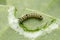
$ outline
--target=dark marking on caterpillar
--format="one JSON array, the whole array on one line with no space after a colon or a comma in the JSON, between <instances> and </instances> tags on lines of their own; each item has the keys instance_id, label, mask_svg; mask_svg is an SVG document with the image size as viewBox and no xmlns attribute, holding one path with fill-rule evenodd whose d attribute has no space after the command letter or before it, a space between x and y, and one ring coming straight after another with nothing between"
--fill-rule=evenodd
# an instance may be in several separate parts
<instances>
[{"instance_id":1,"label":"dark marking on caterpillar","mask_svg":"<svg viewBox=\"0 0 60 40\"><path fill-rule=\"evenodd\" d=\"M20 18L18 18L20 23L22 23L26 20L31 18L40 19L38 20L43 20L43 19L42 15L35 13L29 13L31 14L26 14Z\"/></svg>"}]
</instances>

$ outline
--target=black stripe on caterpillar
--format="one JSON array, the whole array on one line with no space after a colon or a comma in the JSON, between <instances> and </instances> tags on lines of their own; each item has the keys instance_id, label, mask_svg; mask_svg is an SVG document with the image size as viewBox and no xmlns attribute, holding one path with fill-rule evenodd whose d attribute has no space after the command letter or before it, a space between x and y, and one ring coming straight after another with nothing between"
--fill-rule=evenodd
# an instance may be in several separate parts
<instances>
[{"instance_id":1,"label":"black stripe on caterpillar","mask_svg":"<svg viewBox=\"0 0 60 40\"><path fill-rule=\"evenodd\" d=\"M30 18L35 18L41 20L43 20L43 18L40 14L34 13L28 13L30 14L26 14L20 18L19 17L19 22L22 23L26 20Z\"/></svg>"}]
</instances>

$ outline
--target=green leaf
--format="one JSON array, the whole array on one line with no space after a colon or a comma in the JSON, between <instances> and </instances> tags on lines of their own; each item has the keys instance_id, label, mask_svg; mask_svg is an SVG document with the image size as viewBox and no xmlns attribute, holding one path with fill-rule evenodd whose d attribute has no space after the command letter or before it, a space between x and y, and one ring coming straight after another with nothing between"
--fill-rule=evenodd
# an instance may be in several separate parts
<instances>
[{"instance_id":1,"label":"green leaf","mask_svg":"<svg viewBox=\"0 0 60 40\"><path fill-rule=\"evenodd\" d=\"M57 18L55 19L60 18L60 0L0 0L0 4L3 5L1 4L6 5L10 5L11 6L12 5L16 7L17 11L16 15L15 13L16 17L17 18L22 17L20 16L26 14L24 13L29 13L29 11L25 11L26 8L39 11L40 13L40 11L44 13L49 15L54 16ZM15 33L17 32L15 31L9 27L8 20L8 6L0 6L0 40L32 40L30 39L29 39L23 36L18 34L19 33ZM60 22L60 21L58 21L56 22L59 23L59 29L58 27L58 29L53 31L53 32L49 33L45 33L47 34L43 36L39 36L34 40L60 40L60 23L58 22ZM49 20L51 19L48 19L48 16L46 22L47 20L49 21L48 24L50 25L51 20L53 19ZM25 22L25 26L26 24L27 23L28 24L30 22L27 22L29 21ZM31 21L35 21L33 20L29 20L33 23L32 24L34 23ZM39 21L35 20L38 24ZM31 25L27 25L27 27L29 26ZM53 16L53 18L54 18L54 17Z\"/></svg>"}]
</instances>

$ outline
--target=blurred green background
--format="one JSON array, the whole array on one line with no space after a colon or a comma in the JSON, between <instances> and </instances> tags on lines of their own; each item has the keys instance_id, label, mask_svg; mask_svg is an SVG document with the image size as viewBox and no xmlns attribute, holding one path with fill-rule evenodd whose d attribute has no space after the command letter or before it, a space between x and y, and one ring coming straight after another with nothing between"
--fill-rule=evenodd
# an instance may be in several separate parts
<instances>
[{"instance_id":1,"label":"blurred green background","mask_svg":"<svg viewBox=\"0 0 60 40\"><path fill-rule=\"evenodd\" d=\"M17 10L18 8L18 12L23 12L21 11L25 8L30 8L31 9L40 11L44 13L50 14L52 16L56 16L54 17L60 18L60 0L7 0L7 4L9 5L13 5L16 6ZM18 14L17 13L17 15L18 15Z\"/></svg>"},{"instance_id":2,"label":"blurred green background","mask_svg":"<svg viewBox=\"0 0 60 40\"><path fill-rule=\"evenodd\" d=\"M18 11L17 10L16 17L17 18L21 16L19 15L23 15L23 12L25 8L27 8L35 10L40 11L46 14L53 16L57 18L60 18L60 0L0 0L0 5L10 5L11 6L12 5L16 7ZM32 40L30 39L29 39L21 35L20 35L14 31L14 30L10 28L7 21L8 21L7 18L8 14L7 9L8 11L8 6L0 6L0 40ZM38 37L34 40L60 40L60 29L54 31L50 34L47 34L41 37Z\"/></svg>"}]
</instances>

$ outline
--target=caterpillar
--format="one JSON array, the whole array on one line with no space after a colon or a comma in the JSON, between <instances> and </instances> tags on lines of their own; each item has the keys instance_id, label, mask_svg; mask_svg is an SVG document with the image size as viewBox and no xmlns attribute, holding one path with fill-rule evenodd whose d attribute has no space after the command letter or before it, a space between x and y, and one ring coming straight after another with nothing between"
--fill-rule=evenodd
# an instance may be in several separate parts
<instances>
[{"instance_id":1,"label":"caterpillar","mask_svg":"<svg viewBox=\"0 0 60 40\"><path fill-rule=\"evenodd\" d=\"M44 18L39 14L35 13L28 13L30 14L26 14L20 18L18 18L20 23L22 23L26 20L30 18L35 18L41 20Z\"/></svg>"}]
</instances>

